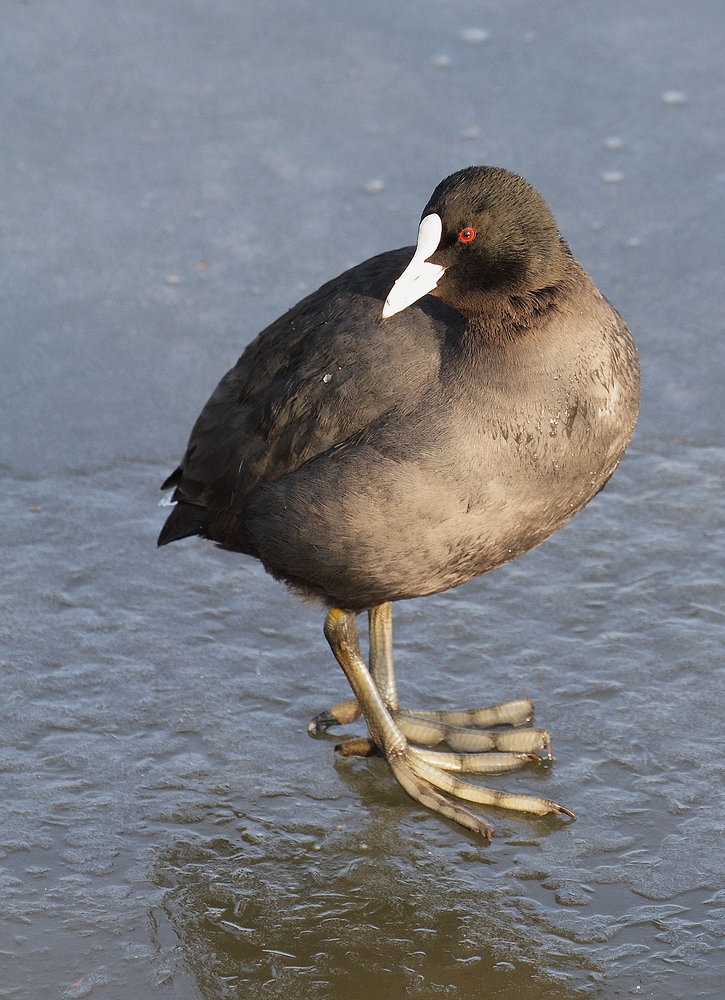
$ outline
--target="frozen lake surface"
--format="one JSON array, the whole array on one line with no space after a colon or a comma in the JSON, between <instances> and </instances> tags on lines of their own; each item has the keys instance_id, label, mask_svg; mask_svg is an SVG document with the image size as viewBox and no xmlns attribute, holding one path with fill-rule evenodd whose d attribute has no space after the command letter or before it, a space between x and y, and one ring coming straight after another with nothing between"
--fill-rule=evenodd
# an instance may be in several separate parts
<instances>
[{"instance_id":1,"label":"frozen lake surface","mask_svg":"<svg viewBox=\"0 0 725 1000\"><path fill-rule=\"evenodd\" d=\"M725 660L725 352L723 347L725 152L722 9L718 3L472 2L341 3L128 0L126 4L9 0L0 94L3 125L2 264L0 686L0 997L188 998L429 996L717 998L725 975ZM159 484L181 455L192 422L217 380L256 332L305 293L353 262L413 240L420 212L438 179L475 161L496 163L526 175L546 196L573 251L631 324L643 362L643 408L635 441L611 483L565 530L528 556L452 592L395 606L397 672L404 703L437 708L533 696L537 723L553 731L555 762L490 784L555 798L578 813L572 824L489 812L497 832L490 846L409 801L380 760L334 760L335 736L310 740L307 720L348 691L323 637L321 609L297 602L256 563L194 539L157 551Z\"/></svg>"}]
</instances>

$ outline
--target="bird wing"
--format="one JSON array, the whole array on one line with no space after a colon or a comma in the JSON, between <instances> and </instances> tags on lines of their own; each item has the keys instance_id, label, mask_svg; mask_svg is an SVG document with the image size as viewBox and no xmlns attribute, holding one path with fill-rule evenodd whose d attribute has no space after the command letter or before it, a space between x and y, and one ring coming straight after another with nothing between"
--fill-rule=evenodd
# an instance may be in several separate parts
<instances>
[{"instance_id":1,"label":"bird wing","mask_svg":"<svg viewBox=\"0 0 725 1000\"><path fill-rule=\"evenodd\" d=\"M413 250L406 248L380 255L348 271L309 296L259 334L219 384L194 425L182 464L164 483L164 488L175 487L173 498L177 503L159 540L160 544L191 533L209 534L209 520L233 509L239 514L249 493L261 482L278 479L393 413L404 413L416 404L423 390L439 372L444 324L435 315L447 306L428 300L384 322L381 316L382 302ZM206 510L181 510L189 505ZM239 531L239 516L233 519Z\"/></svg>"}]
</instances>

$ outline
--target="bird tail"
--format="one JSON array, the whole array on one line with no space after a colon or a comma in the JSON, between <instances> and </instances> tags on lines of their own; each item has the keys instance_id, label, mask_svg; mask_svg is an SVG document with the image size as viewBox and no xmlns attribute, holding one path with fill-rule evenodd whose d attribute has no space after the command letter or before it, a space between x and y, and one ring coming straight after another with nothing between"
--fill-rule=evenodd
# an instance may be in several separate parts
<instances>
[{"instance_id":1,"label":"bird tail","mask_svg":"<svg viewBox=\"0 0 725 1000\"><path fill-rule=\"evenodd\" d=\"M208 511L206 507L178 500L164 525L157 540L157 545L162 546L179 539L194 535L204 535L208 526Z\"/></svg>"}]
</instances>

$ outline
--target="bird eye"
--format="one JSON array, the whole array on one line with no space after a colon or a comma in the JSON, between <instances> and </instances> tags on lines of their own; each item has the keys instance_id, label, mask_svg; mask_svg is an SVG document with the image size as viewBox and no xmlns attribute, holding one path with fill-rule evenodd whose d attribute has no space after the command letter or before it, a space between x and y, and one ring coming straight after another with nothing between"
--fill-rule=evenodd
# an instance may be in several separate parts
<instances>
[{"instance_id":1,"label":"bird eye","mask_svg":"<svg viewBox=\"0 0 725 1000\"><path fill-rule=\"evenodd\" d=\"M466 243L470 242L474 239L476 234L474 229L467 227L460 232L458 237L459 241Z\"/></svg>"}]
</instances>

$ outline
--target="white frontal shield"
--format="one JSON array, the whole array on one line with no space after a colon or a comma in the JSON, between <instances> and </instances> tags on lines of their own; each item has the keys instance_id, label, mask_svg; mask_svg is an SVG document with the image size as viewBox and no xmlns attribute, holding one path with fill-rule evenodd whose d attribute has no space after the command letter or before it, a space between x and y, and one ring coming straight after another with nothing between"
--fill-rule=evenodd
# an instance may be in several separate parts
<instances>
[{"instance_id":1,"label":"white frontal shield","mask_svg":"<svg viewBox=\"0 0 725 1000\"><path fill-rule=\"evenodd\" d=\"M419 227L416 251L408 266L396 281L385 302L382 312L382 317L387 318L401 311L434 289L446 269L440 265L430 263L426 260L435 252L440 243L442 232L442 220L437 214L430 214L422 220Z\"/></svg>"}]
</instances>

